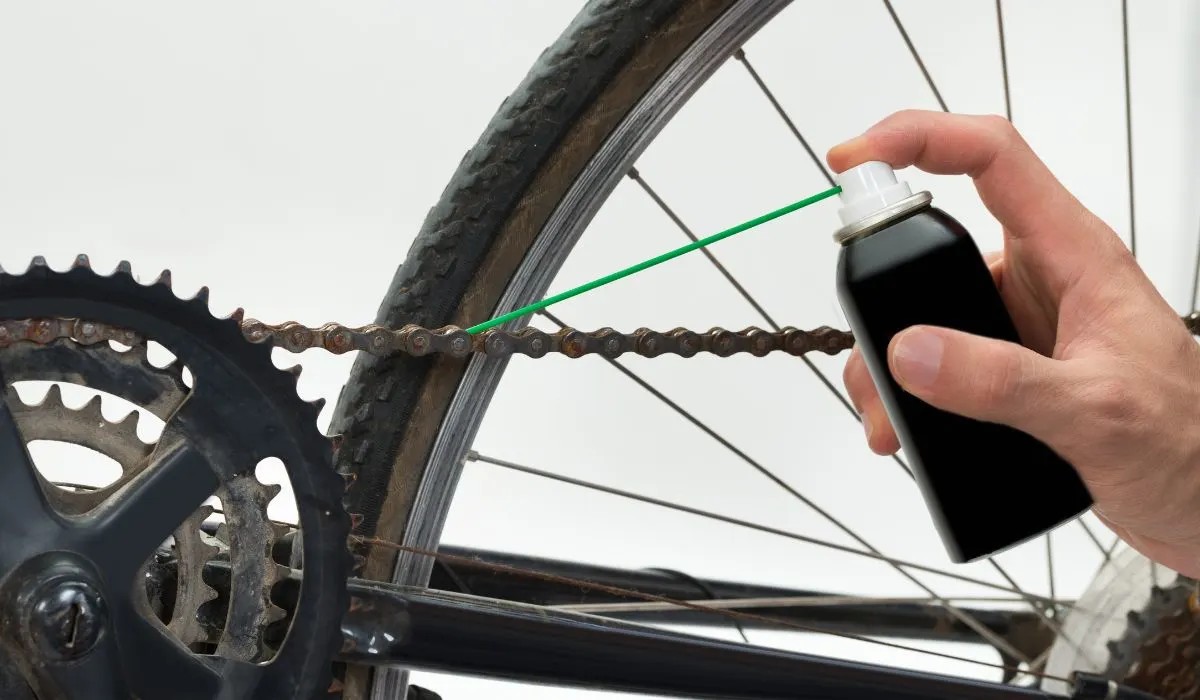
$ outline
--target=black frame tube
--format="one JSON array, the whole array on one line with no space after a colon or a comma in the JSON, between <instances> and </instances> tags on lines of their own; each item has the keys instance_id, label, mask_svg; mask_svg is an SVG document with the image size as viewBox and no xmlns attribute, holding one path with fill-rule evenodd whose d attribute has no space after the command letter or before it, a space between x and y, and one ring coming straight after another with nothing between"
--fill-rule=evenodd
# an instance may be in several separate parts
<instances>
[{"instance_id":1,"label":"black frame tube","mask_svg":"<svg viewBox=\"0 0 1200 700\"><path fill-rule=\"evenodd\" d=\"M802 597L831 597L835 594L806 590L697 579L683 573L656 569L630 570L491 551L445 546L438 551L456 558L451 561L442 560L434 567L429 585L430 589L464 593L486 598L541 605L637 602L630 598L537 577L495 571L488 563L621 588L676 600L728 599ZM986 643L981 636L937 603L866 603L834 606L759 607L751 610L754 615L782 620L779 625L760 620L745 620L738 623L745 629L796 630L795 624L818 628L822 631L891 638ZM1053 632L1033 610L991 610L963 608L968 614L1031 658L1039 656L1054 640ZM606 612L603 617L649 623L707 626L733 626L733 620L703 611L681 608L673 610Z\"/></svg>"},{"instance_id":2,"label":"black frame tube","mask_svg":"<svg viewBox=\"0 0 1200 700\"><path fill-rule=\"evenodd\" d=\"M694 698L720 698L736 700L861 700L1019 700L1025 698L1062 698L1036 689L949 677L773 650L676 633L594 616L550 612L534 606L355 580L351 582L352 608L342 624L345 644L339 661L370 665L401 665L412 668L533 683Z\"/></svg>"}]
</instances>

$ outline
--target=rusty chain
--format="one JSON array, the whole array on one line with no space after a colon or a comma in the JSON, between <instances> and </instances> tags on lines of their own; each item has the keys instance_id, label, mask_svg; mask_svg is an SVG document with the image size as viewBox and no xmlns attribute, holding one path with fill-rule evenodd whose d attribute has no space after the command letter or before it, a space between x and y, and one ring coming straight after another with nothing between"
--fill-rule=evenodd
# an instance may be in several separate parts
<instances>
[{"instance_id":1,"label":"rusty chain","mask_svg":"<svg viewBox=\"0 0 1200 700\"><path fill-rule=\"evenodd\" d=\"M615 358L630 352L647 358L670 354L685 357L706 353L722 357L740 354L763 356L777 351L796 356L815 351L835 355L853 346L853 334L827 327L806 331L789 327L773 332L754 327L735 331L716 328L701 333L679 328L664 333L642 328L628 334L605 328L590 333L567 328L551 333L529 327L515 332L493 329L472 336L461 328L449 327L433 330L411 325L395 330L373 325L356 328L330 323L313 329L294 322L270 325L251 319L241 320L242 331L250 342L273 341L277 346L296 353L317 347L338 355L355 350L382 356L401 354L416 356L439 355L462 358L474 353L497 357L519 354L535 358L555 353L574 358L594 354ZM131 331L91 321L65 318L44 318L0 321L0 348L22 341L45 343L65 337L85 345L111 340L126 345L140 344L143 340Z\"/></svg>"},{"instance_id":2,"label":"rusty chain","mask_svg":"<svg viewBox=\"0 0 1200 700\"><path fill-rule=\"evenodd\" d=\"M551 333L529 327L516 331L492 329L473 335L460 328L452 326L432 330L412 325L393 330L374 325L356 328L333 324L310 328L294 322L270 326L254 319L243 322L243 330L249 340L259 342L269 337L280 347L295 352L318 347L337 354L353 350L379 355L403 354L417 356L439 354L461 359L473 353L501 357L517 354L537 358L554 353L573 358L596 354L612 358L631 353L650 358L670 354L685 357L706 353L723 357L739 354L762 356L779 351L795 356L815 351L835 355L853 346L853 335L825 326L809 331L789 328L773 331L752 327L737 331L714 328L703 333L681 328L660 332L642 328L630 333L622 333L608 327L588 333L567 327Z\"/></svg>"},{"instance_id":3,"label":"rusty chain","mask_svg":"<svg viewBox=\"0 0 1200 700\"><path fill-rule=\"evenodd\" d=\"M538 358L554 353L573 358L596 354L613 359L629 352L644 357L671 355L690 357L703 353L724 357L745 353L759 357L778 352L796 356L818 351L833 356L853 347L853 334L826 326L807 331L789 327L774 331L751 327L736 332L716 327L703 333L677 328L663 333L644 328L626 334L607 327L589 333L566 327L551 333L529 327L516 331L493 329L474 335L453 325L433 330L414 325L391 329L375 325L352 327L331 323L313 328L294 322L271 325L252 319L243 319L240 310L233 315L249 342L269 342L295 353L318 348L338 355L357 350L380 356L400 354L415 356L443 355L461 359L476 353L497 358L517 354ZM1188 606L1164 616L1159 634L1141 644L1140 661L1125 680L1131 685L1173 699L1200 700L1200 678L1196 672L1200 655L1200 608L1193 593ZM86 345L110 341L129 346L144 344L144 338L126 329L74 317L0 320L0 349L25 340L43 345L64 338ZM1200 336L1200 311L1181 319L1192 334Z\"/></svg>"},{"instance_id":4,"label":"rusty chain","mask_svg":"<svg viewBox=\"0 0 1200 700\"><path fill-rule=\"evenodd\" d=\"M817 351L832 356L854 347L853 333L823 326L808 331L787 327L773 332L752 326L737 332L716 327L702 333L681 328L661 332L643 328L626 334L607 327L589 333L566 327L552 333L529 327L516 331L493 329L474 335L455 325L432 330L411 324L395 330L376 325L349 327L335 322L312 328L293 321L272 325L253 319L242 319L239 311L235 316L249 342L274 342L277 346L295 353L318 348L338 355L357 350L379 356L401 354L413 356L444 355L460 359L475 353L497 358L518 354L536 358L558 353L573 358L594 354L615 358L628 353L651 358L669 354L687 358L703 353L724 357L746 353L760 358L776 351L795 356ZM0 322L0 348L21 341L45 343L64 337L86 345L109 340L131 346L143 342L138 335L127 330L86 320L67 318L15 319ZM1200 311L1181 319L1193 334L1200 334Z\"/></svg>"}]
</instances>

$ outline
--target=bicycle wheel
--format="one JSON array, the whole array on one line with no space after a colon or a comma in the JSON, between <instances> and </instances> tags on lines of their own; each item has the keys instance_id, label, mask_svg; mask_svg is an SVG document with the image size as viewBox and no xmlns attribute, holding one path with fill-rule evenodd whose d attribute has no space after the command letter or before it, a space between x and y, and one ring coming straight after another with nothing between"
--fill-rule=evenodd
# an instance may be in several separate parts
<instances>
[{"instance_id":1,"label":"bicycle wheel","mask_svg":"<svg viewBox=\"0 0 1200 700\"><path fill-rule=\"evenodd\" d=\"M630 177L662 207L662 201L634 168L636 160L683 105L731 56L741 61L796 137L801 137L740 48L790 3L785 0L600 0L589 2L559 39L538 61L463 161L438 204L431 211L379 309L376 323L395 328L410 322L424 326L467 325L542 298L587 225L623 178ZM485 411L507 365L477 357L469 362L364 356L358 359L338 404L334 428L344 436L338 465L348 477L347 508L356 515L356 533L426 550L437 547L462 468ZM434 565L430 557L380 546L362 550L361 573L366 578L424 586ZM353 668L345 680L345 698L400 698L404 675L391 670L373 675ZM893 20L931 88L934 84L890 2L878 9ZM1094 655L1064 653L1059 645L1058 666L1106 666L1084 661ZM833 392L828 363L806 358L802 361ZM806 140L796 158L819 160ZM772 324L765 311L746 294L746 300ZM1092 639L1107 659L1106 639ZM1054 610L1047 614L1056 632L1061 630ZM1136 650L1144 638L1122 641ZM1144 606L1134 599L1121 605ZM720 272L738 286L725 268Z\"/></svg>"}]
</instances>

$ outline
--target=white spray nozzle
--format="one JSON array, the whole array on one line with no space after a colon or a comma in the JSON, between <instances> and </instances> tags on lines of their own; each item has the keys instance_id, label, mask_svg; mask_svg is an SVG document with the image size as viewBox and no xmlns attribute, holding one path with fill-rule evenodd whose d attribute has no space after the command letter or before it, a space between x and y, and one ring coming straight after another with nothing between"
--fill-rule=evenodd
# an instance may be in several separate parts
<instances>
[{"instance_id":1,"label":"white spray nozzle","mask_svg":"<svg viewBox=\"0 0 1200 700\"><path fill-rule=\"evenodd\" d=\"M850 225L912 195L911 189L907 182L899 181L893 169L886 163L878 161L868 161L837 175L836 182L843 189L839 196L842 206L839 210L839 216L843 225Z\"/></svg>"}]
</instances>

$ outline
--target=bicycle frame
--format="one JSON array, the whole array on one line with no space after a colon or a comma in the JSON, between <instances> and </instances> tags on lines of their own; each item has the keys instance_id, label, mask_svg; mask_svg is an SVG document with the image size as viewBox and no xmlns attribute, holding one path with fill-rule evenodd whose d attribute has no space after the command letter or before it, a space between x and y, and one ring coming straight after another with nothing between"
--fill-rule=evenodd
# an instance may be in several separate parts
<instances>
[{"instance_id":1,"label":"bicycle frame","mask_svg":"<svg viewBox=\"0 0 1200 700\"><path fill-rule=\"evenodd\" d=\"M395 666L524 682L692 698L729 698L744 700L874 698L880 700L956 699L997 700L1064 697L1033 688L998 684L788 652L662 630L627 621L563 611L512 600L351 579L352 605L342 622L343 646L338 662L379 667ZM980 642L965 631L930 623L941 616L934 606L882 604L817 609L826 627L850 633ZM659 582L659 586L681 592L694 585L750 598L761 594L815 596L828 594L718 582L689 581L660 572L630 571L538 560L538 567L619 578L627 584ZM563 592L514 577L492 577L488 595L528 599L562 596ZM1019 631L1038 627L1030 612L977 611L994 630L1020 640ZM276 589L280 604L292 608L300 592L300 578L294 574ZM209 562L205 578L220 588L229 586L229 563ZM523 561L519 556L459 549L454 553L487 561ZM151 574L169 581L174 563L161 560ZM688 618L653 617L654 621L693 624L705 619L694 613ZM793 619L803 619L815 609L805 607L790 609ZM465 566L458 581L484 582Z\"/></svg>"}]
</instances>

